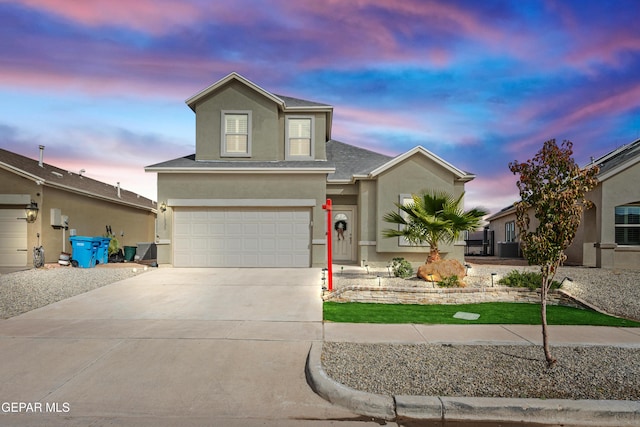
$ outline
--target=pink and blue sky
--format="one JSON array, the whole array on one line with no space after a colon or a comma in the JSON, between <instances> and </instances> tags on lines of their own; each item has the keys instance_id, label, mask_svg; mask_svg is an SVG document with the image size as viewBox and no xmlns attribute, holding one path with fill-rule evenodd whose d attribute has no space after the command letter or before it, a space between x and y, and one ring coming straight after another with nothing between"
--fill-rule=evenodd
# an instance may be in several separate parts
<instances>
[{"instance_id":1,"label":"pink and blue sky","mask_svg":"<svg viewBox=\"0 0 640 427\"><path fill-rule=\"evenodd\" d=\"M75 172L85 168L86 175L156 199L156 174L144 173L144 166L194 153L195 149L195 116L183 101L234 70L271 92L334 105L333 139L394 156L419 145L478 177L467 185L466 207L482 205L493 213L517 199L516 178L508 170L509 161L529 159L550 138L573 140L575 160L581 165L640 137L640 2L636 0L470 0L466 1L390 0L236 0L227 2L207 0L0 0L0 147L37 159L39 144L45 145L45 161Z\"/></svg>"}]
</instances>

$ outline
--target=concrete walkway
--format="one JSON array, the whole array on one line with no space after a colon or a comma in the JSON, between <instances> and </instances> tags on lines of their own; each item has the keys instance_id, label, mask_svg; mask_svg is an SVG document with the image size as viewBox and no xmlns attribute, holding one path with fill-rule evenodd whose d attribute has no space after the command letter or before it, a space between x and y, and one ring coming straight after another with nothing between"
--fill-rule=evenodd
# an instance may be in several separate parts
<instances>
[{"instance_id":1,"label":"concrete walkway","mask_svg":"<svg viewBox=\"0 0 640 427\"><path fill-rule=\"evenodd\" d=\"M409 324L363 324L341 323L325 323L324 328L324 340L335 342L418 344L432 343L453 344L528 345L542 345L541 326L533 325L431 325ZM640 348L640 328L607 327L593 326L548 326L550 341L553 346L591 345L606 345L633 348Z\"/></svg>"},{"instance_id":2,"label":"concrete walkway","mask_svg":"<svg viewBox=\"0 0 640 427\"><path fill-rule=\"evenodd\" d=\"M109 425L114 426L190 426L213 425L238 426L261 425L272 426L325 425L343 420L340 424L361 426L359 415L324 400L310 389L305 378L305 360L312 343L322 339L322 317L319 269L179 269L161 268L0 322L0 425L57 426Z\"/></svg>"}]
</instances>

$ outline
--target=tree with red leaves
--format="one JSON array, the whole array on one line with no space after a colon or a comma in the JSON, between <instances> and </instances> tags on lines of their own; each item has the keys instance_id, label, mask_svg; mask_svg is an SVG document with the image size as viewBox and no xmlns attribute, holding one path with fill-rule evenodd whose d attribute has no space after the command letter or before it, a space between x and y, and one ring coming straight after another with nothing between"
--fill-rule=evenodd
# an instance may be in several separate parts
<instances>
[{"instance_id":1,"label":"tree with red leaves","mask_svg":"<svg viewBox=\"0 0 640 427\"><path fill-rule=\"evenodd\" d=\"M550 352L548 339L546 307L547 296L559 266L566 260L565 250L573 241L584 210L593 204L584 197L599 183L596 176L599 171L597 166L581 169L572 158L572 141L564 141L559 148L553 139L544 143L543 147L534 158L522 163L515 161L509 164L510 172L520 175L517 185L521 200L515 204L517 221L523 253L530 265L539 265L542 274L541 293L541 316L544 354L549 367L554 366L557 361ZM530 210L540 224L532 231L530 226Z\"/></svg>"}]
</instances>

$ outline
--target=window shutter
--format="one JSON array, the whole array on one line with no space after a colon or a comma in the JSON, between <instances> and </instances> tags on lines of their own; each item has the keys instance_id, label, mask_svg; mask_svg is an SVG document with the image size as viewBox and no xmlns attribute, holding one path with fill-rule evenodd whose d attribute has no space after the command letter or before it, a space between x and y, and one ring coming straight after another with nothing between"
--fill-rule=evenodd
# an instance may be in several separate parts
<instances>
[{"instance_id":1,"label":"window shutter","mask_svg":"<svg viewBox=\"0 0 640 427\"><path fill-rule=\"evenodd\" d=\"M311 156L311 119L307 118L292 118L288 120L288 127L289 149L291 156Z\"/></svg>"},{"instance_id":2,"label":"window shutter","mask_svg":"<svg viewBox=\"0 0 640 427\"><path fill-rule=\"evenodd\" d=\"M248 114L225 114L225 135L226 153L248 153Z\"/></svg>"}]
</instances>

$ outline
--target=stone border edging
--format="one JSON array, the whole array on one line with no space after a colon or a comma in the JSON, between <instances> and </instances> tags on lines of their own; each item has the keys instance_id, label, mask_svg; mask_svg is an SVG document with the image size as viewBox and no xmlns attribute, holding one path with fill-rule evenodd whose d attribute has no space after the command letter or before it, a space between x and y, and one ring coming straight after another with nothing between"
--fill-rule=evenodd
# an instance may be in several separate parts
<instances>
[{"instance_id":1,"label":"stone border edging","mask_svg":"<svg viewBox=\"0 0 640 427\"><path fill-rule=\"evenodd\" d=\"M457 397L417 396L389 396L372 394L353 389L335 381L326 374L321 365L322 342L313 342L308 355L305 370L307 381L313 390L319 395L330 402L347 408L359 414L389 421L398 419L439 420L537 422L538 423L589 426L637 426L640 422L640 401L537 399Z\"/></svg>"}]
</instances>

